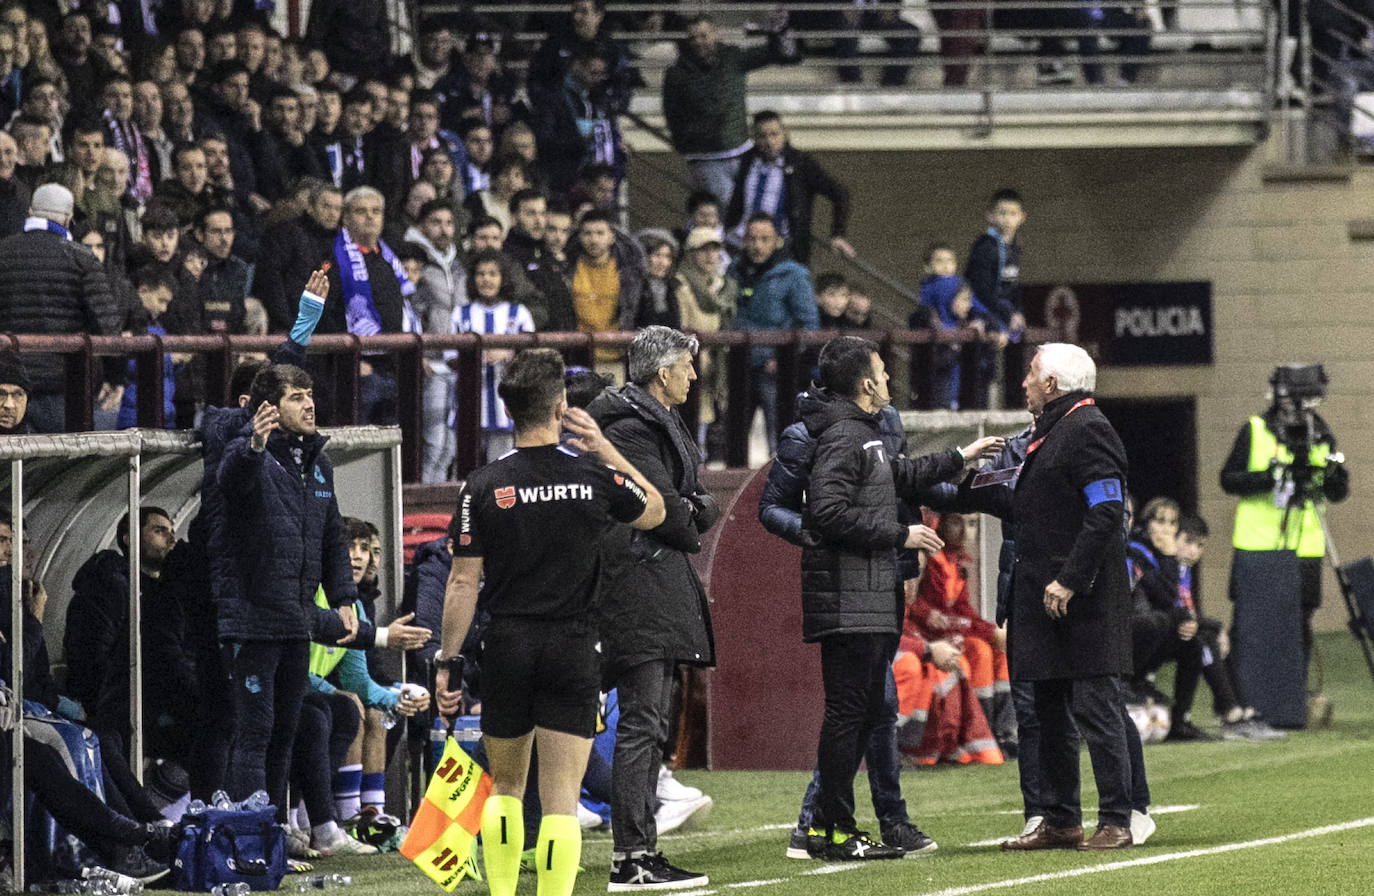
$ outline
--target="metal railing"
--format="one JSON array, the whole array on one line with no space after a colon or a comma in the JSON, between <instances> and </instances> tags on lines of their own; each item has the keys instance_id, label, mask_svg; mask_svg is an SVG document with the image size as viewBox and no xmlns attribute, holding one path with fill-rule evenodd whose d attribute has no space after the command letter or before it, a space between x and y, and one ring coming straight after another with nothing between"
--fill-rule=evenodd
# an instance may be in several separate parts
<instances>
[{"instance_id":1,"label":"metal railing","mask_svg":"<svg viewBox=\"0 0 1374 896\"><path fill-rule=\"evenodd\" d=\"M402 432L401 461L405 482L419 481L423 419L422 395L428 351L447 350L457 373L455 426L457 479L478 468L481 456L481 369L483 351L543 346L558 349L569 363L590 366L596 348L629 346L633 332L599 333L541 333L483 336L471 333L436 336L405 334L361 338L349 335L315 336L309 347L312 370L324 377L316 414L321 425L339 426L358 423L360 370L365 355L385 354L394 357L397 382L397 421ZM235 402L228 389L236 355L267 351L281 343L281 336L124 337L0 335L0 349L64 355L66 373L66 430L76 433L93 429L93 402L98 390L97 361L110 356L132 357L137 391L137 426L150 429L164 428L163 354L176 352L204 358L205 402L226 407ZM751 399L757 373L750 365L751 346L772 346L777 353L778 429L793 421L792 397L810 382L815 353L836 331L724 331L698 334L704 349L719 346L725 356L725 461L730 467L749 465L749 432L755 410ZM973 329L938 333L928 330L889 329L847 332L877 341L893 380L911 383L917 407L931 407L935 346L942 344L972 344L981 338ZM1034 330L1006 350L1004 394L1016 394L1027 360L1024 348L1048 340L1050 331ZM697 427L702 382L698 379L680 411L693 432ZM973 352L964 352L965 384L972 381Z\"/></svg>"}]
</instances>

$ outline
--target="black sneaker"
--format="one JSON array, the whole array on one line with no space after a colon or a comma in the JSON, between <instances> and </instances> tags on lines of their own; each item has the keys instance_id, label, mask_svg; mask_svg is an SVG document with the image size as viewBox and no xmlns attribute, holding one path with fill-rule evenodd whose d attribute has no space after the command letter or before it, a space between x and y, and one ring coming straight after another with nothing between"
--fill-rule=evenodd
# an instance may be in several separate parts
<instances>
[{"instance_id":1,"label":"black sneaker","mask_svg":"<svg viewBox=\"0 0 1374 896\"><path fill-rule=\"evenodd\" d=\"M143 848L147 856L157 862L170 865L174 860L184 833L184 827L181 823L169 824L158 822L144 824L148 839Z\"/></svg>"},{"instance_id":2,"label":"black sneaker","mask_svg":"<svg viewBox=\"0 0 1374 896\"><path fill-rule=\"evenodd\" d=\"M790 859L808 859L813 857L809 847L809 829L795 826L790 832L788 845L785 856Z\"/></svg>"},{"instance_id":3,"label":"black sneaker","mask_svg":"<svg viewBox=\"0 0 1374 896\"><path fill-rule=\"evenodd\" d=\"M710 882L706 875L692 873L673 866L660 854L654 853L632 858L612 860L608 892L625 892L680 889L703 886Z\"/></svg>"},{"instance_id":4,"label":"black sneaker","mask_svg":"<svg viewBox=\"0 0 1374 896\"><path fill-rule=\"evenodd\" d=\"M937 843L908 820L892 825L882 827L882 841L884 845L902 849L906 857L913 857L919 855L931 853L938 849Z\"/></svg>"},{"instance_id":5,"label":"black sneaker","mask_svg":"<svg viewBox=\"0 0 1374 896\"><path fill-rule=\"evenodd\" d=\"M1219 738L1197 727L1187 720L1181 719L1172 722L1165 740L1171 742L1214 741Z\"/></svg>"},{"instance_id":6,"label":"black sneaker","mask_svg":"<svg viewBox=\"0 0 1374 896\"><path fill-rule=\"evenodd\" d=\"M826 859L834 861L858 861L896 859L902 858L906 852L901 848L873 841L866 832L858 831L848 833L835 831L830 842L826 847L824 855Z\"/></svg>"}]
</instances>

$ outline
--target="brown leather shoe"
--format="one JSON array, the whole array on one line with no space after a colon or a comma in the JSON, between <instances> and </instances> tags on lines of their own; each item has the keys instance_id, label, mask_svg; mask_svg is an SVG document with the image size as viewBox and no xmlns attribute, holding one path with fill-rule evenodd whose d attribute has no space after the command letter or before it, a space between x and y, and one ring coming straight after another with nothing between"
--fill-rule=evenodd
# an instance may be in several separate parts
<instances>
[{"instance_id":1,"label":"brown leather shoe","mask_svg":"<svg viewBox=\"0 0 1374 896\"><path fill-rule=\"evenodd\" d=\"M1109 825L1099 825L1095 833L1085 842L1078 845L1078 850L1095 851L1122 849L1133 845L1132 835L1128 827Z\"/></svg>"},{"instance_id":2,"label":"brown leather shoe","mask_svg":"<svg viewBox=\"0 0 1374 896\"><path fill-rule=\"evenodd\" d=\"M1054 827L1042 822L1033 832L1002 843L1000 848L1004 851L1022 851L1062 849L1069 850L1080 848L1082 839L1082 826L1062 827Z\"/></svg>"}]
</instances>

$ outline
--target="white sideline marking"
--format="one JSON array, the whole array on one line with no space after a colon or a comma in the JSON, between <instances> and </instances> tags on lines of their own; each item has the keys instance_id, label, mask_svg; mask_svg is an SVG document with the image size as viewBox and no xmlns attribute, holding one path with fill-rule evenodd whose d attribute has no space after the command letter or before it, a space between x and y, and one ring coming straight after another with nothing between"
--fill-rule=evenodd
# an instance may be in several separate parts
<instances>
[{"instance_id":1,"label":"white sideline marking","mask_svg":"<svg viewBox=\"0 0 1374 896\"><path fill-rule=\"evenodd\" d=\"M1374 826L1374 816L1362 819L1314 828L1290 834L1228 844L1208 848L1169 853L1091 866L929 892L921 896L962 896L1046 881L1059 880L1110 871L1156 864L1182 859L1207 856L1307 839L1359 828Z\"/></svg>"},{"instance_id":2,"label":"white sideline marking","mask_svg":"<svg viewBox=\"0 0 1374 896\"><path fill-rule=\"evenodd\" d=\"M870 863L859 861L858 862L836 863L828 864L803 872L802 875L825 875L845 872L858 869L866 866Z\"/></svg>"},{"instance_id":3,"label":"white sideline marking","mask_svg":"<svg viewBox=\"0 0 1374 896\"><path fill-rule=\"evenodd\" d=\"M752 888L777 884L786 882L786 878L778 878L774 879L764 879L726 884L724 888Z\"/></svg>"},{"instance_id":4,"label":"white sideline marking","mask_svg":"<svg viewBox=\"0 0 1374 896\"><path fill-rule=\"evenodd\" d=\"M1182 804L1156 807L1149 810L1152 816L1178 813L1195 810L1201 807L1197 804ZM1008 839L1012 839L1014 835L1009 834L1004 836L971 842L965 845L969 847L985 847L998 845ZM1085 829L1097 827L1095 820L1085 819L1083 825ZM1022 814L1018 810L1015 814Z\"/></svg>"}]
</instances>

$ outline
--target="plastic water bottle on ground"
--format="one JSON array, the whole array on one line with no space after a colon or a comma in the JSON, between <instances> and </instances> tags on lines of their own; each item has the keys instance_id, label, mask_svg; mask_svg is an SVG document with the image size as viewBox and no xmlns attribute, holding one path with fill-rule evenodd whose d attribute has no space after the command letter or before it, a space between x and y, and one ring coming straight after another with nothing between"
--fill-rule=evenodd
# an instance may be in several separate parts
<instances>
[{"instance_id":1,"label":"plastic water bottle on ground","mask_svg":"<svg viewBox=\"0 0 1374 896\"><path fill-rule=\"evenodd\" d=\"M234 883L223 883L215 885L210 891L213 896L249 896L251 889L248 883L242 882L236 882Z\"/></svg>"}]
</instances>

